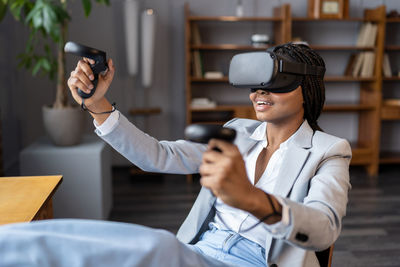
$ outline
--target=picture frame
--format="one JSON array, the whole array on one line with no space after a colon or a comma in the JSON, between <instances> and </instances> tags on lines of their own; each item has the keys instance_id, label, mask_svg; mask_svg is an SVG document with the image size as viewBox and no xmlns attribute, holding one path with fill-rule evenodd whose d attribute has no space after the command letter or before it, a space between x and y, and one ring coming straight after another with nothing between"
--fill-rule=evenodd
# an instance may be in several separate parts
<instances>
[{"instance_id":1,"label":"picture frame","mask_svg":"<svg viewBox=\"0 0 400 267\"><path fill-rule=\"evenodd\" d=\"M308 0L308 17L316 19L343 19L348 18L349 12L349 0Z\"/></svg>"}]
</instances>

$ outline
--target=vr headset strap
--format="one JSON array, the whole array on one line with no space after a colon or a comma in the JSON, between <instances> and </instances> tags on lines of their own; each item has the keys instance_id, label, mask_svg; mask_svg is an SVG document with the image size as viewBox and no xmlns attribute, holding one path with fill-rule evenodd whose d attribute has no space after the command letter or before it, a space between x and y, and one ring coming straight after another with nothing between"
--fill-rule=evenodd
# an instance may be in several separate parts
<instances>
[{"instance_id":1,"label":"vr headset strap","mask_svg":"<svg viewBox=\"0 0 400 267\"><path fill-rule=\"evenodd\" d=\"M308 75L323 76L325 72L325 68L318 66L312 66L304 63L300 63L279 59L279 72L284 73L294 74L301 75Z\"/></svg>"}]
</instances>

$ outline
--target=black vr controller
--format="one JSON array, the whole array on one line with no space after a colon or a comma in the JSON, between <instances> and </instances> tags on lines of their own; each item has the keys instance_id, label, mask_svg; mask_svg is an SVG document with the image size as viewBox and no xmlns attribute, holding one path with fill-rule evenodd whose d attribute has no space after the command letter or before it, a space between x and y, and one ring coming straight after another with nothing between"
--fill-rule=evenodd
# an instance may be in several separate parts
<instances>
[{"instance_id":1,"label":"black vr controller","mask_svg":"<svg viewBox=\"0 0 400 267\"><path fill-rule=\"evenodd\" d=\"M212 124L193 124L186 127L184 134L186 139L190 141L195 142L206 144L208 143L210 139L216 139L223 140L227 142L232 143L236 136L236 132L234 129L222 127L223 126ZM221 151L217 148L213 149L217 151Z\"/></svg>"},{"instance_id":2,"label":"black vr controller","mask_svg":"<svg viewBox=\"0 0 400 267\"><path fill-rule=\"evenodd\" d=\"M80 89L78 89L78 94L83 98L88 98L92 96L95 92L97 86L98 80L98 75L108 69L107 61L105 52L73 42L67 42L65 45L64 50L66 53L70 53L81 57L85 57L93 60L96 62L93 64L89 64L94 76L94 80L92 82L94 87L89 94L85 93Z\"/></svg>"}]
</instances>

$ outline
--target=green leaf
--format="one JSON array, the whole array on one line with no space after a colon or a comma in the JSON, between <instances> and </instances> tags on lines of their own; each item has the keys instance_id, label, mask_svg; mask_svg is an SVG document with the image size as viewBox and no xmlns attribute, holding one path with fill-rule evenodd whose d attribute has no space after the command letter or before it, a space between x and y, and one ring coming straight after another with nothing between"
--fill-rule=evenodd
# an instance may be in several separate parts
<instances>
[{"instance_id":1,"label":"green leaf","mask_svg":"<svg viewBox=\"0 0 400 267\"><path fill-rule=\"evenodd\" d=\"M0 20L1 22L4 17L6 13L8 4L7 1L8 0L0 0Z\"/></svg>"},{"instance_id":2,"label":"green leaf","mask_svg":"<svg viewBox=\"0 0 400 267\"><path fill-rule=\"evenodd\" d=\"M25 0L13 0L10 6L10 11L14 17L17 21L20 21L22 16L21 15L22 8L26 7L29 3L29 0L28 2Z\"/></svg>"},{"instance_id":3,"label":"green leaf","mask_svg":"<svg viewBox=\"0 0 400 267\"><path fill-rule=\"evenodd\" d=\"M56 6L58 5L54 6L53 7L53 8L57 16L57 20L61 22L63 22L65 20L70 20L71 18L67 11L60 6Z\"/></svg>"},{"instance_id":4,"label":"green leaf","mask_svg":"<svg viewBox=\"0 0 400 267\"><path fill-rule=\"evenodd\" d=\"M82 0L82 4L84 9L85 16L88 17L90 15L91 11L91 0Z\"/></svg>"},{"instance_id":5,"label":"green leaf","mask_svg":"<svg viewBox=\"0 0 400 267\"><path fill-rule=\"evenodd\" d=\"M51 70L51 66L50 62L47 58L43 57L41 60L42 62L42 67L46 72L50 72Z\"/></svg>"},{"instance_id":6,"label":"green leaf","mask_svg":"<svg viewBox=\"0 0 400 267\"><path fill-rule=\"evenodd\" d=\"M44 5L41 14L43 18L43 26L46 31L47 35L48 34L54 30L52 29L58 26L57 24L58 24L56 12L53 10L52 6L47 4L48 5Z\"/></svg>"},{"instance_id":7,"label":"green leaf","mask_svg":"<svg viewBox=\"0 0 400 267\"><path fill-rule=\"evenodd\" d=\"M28 14L25 21L30 24L33 28L38 30L42 30L44 37L50 35L55 41L59 40L59 31L58 29L63 21L60 21L57 12L57 6L50 2L42 1L44 0L39 0Z\"/></svg>"},{"instance_id":8,"label":"green leaf","mask_svg":"<svg viewBox=\"0 0 400 267\"><path fill-rule=\"evenodd\" d=\"M32 31L29 36L29 38L26 45L25 52L26 53L28 54L32 52L33 50L33 43L34 35L35 35Z\"/></svg>"},{"instance_id":9,"label":"green leaf","mask_svg":"<svg viewBox=\"0 0 400 267\"><path fill-rule=\"evenodd\" d=\"M46 55L50 55L51 53L50 46L47 44L45 44L44 47L44 49L46 53Z\"/></svg>"},{"instance_id":10,"label":"green leaf","mask_svg":"<svg viewBox=\"0 0 400 267\"><path fill-rule=\"evenodd\" d=\"M39 59L34 66L32 70L32 75L35 76L36 76L40 69L42 65L42 63Z\"/></svg>"},{"instance_id":11,"label":"green leaf","mask_svg":"<svg viewBox=\"0 0 400 267\"><path fill-rule=\"evenodd\" d=\"M29 24L30 23L32 23L32 26L37 29L41 27L42 23L41 11L42 5L42 1L38 0L40 1L37 1L33 8L30 10L26 17L25 22Z\"/></svg>"}]
</instances>

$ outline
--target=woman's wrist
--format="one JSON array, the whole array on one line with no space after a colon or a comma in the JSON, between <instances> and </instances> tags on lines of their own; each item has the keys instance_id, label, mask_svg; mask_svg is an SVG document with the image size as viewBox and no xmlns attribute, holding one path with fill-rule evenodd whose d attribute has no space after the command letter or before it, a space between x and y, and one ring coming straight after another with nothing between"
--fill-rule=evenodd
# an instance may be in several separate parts
<instances>
[{"instance_id":1,"label":"woman's wrist","mask_svg":"<svg viewBox=\"0 0 400 267\"><path fill-rule=\"evenodd\" d=\"M254 193L252 198L250 198L252 202L249 207L251 207L247 211L252 214L260 220L271 214L277 213L275 215L271 216L264 222L268 224L272 224L277 222L281 220L282 207L280 203L276 199L273 195L269 194L270 200L267 195L263 190L255 187Z\"/></svg>"},{"instance_id":2,"label":"woman's wrist","mask_svg":"<svg viewBox=\"0 0 400 267\"><path fill-rule=\"evenodd\" d=\"M108 100L104 97L100 99L100 100L90 104L89 107L87 104L86 106L90 111L89 113L95 120L98 125L101 125L110 115L110 113L105 113L103 112L108 112L113 110L113 107ZM95 114L97 113L104 113L102 114Z\"/></svg>"}]
</instances>

